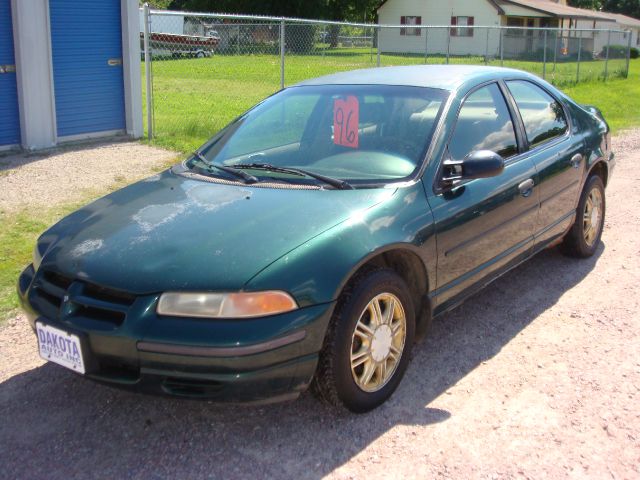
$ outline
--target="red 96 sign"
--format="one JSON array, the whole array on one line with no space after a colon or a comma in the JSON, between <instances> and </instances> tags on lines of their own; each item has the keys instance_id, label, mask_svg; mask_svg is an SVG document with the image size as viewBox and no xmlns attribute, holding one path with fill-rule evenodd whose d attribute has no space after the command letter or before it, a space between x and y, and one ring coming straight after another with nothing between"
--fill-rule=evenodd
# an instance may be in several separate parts
<instances>
[{"instance_id":1,"label":"red 96 sign","mask_svg":"<svg viewBox=\"0 0 640 480\"><path fill-rule=\"evenodd\" d=\"M358 148L359 103L357 97L349 95L345 100L337 98L334 102L333 118L334 122L334 144L352 148Z\"/></svg>"}]
</instances>

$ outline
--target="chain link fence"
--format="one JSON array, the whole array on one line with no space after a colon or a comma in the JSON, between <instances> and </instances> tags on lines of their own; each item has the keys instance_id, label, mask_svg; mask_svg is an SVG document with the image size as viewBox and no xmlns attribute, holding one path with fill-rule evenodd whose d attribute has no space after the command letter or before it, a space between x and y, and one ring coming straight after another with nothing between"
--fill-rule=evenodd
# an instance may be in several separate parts
<instances>
[{"instance_id":1,"label":"chain link fence","mask_svg":"<svg viewBox=\"0 0 640 480\"><path fill-rule=\"evenodd\" d=\"M631 47L630 32L615 30L544 29L519 27L388 25L361 24L223 14L201 14L153 10L141 8L140 33L146 92L146 127L149 138L154 137L160 144L183 151L192 150L235 117L262 99L284 87L306 79L340 71L380 66L426 64L467 64L511 67L529 71L559 86L585 81L627 77Z\"/></svg>"}]
</instances>

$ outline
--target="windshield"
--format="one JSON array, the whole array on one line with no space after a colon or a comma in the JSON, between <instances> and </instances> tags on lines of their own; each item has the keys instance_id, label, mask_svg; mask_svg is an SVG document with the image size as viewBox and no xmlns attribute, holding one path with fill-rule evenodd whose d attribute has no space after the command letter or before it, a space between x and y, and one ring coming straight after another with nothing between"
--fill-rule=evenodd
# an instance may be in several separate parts
<instances>
[{"instance_id":1,"label":"windshield","mask_svg":"<svg viewBox=\"0 0 640 480\"><path fill-rule=\"evenodd\" d=\"M200 149L200 159L215 164L242 169L259 179L266 177L298 182L315 182L311 178L280 170L284 168L300 169L310 173L347 181L351 184L396 180L410 176L419 166L429 145L447 94L443 90L415 87L367 85L324 85L294 87L283 91L269 98L227 126ZM266 169L265 165L279 169ZM198 160L193 159L189 166Z\"/></svg>"}]
</instances>

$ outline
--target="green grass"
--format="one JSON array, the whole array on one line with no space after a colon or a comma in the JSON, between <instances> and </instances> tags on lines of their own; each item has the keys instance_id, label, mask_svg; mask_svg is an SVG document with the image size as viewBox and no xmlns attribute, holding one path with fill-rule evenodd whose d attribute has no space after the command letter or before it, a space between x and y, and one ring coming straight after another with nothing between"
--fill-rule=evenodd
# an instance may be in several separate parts
<instances>
[{"instance_id":1,"label":"green grass","mask_svg":"<svg viewBox=\"0 0 640 480\"><path fill-rule=\"evenodd\" d=\"M18 299L16 293L16 283L19 275L23 268L31 262L33 247L38 236L52 223L79 206L75 204L44 211L33 212L25 210L15 213L0 212L0 223L3 227L0 231L0 324L15 312L18 307Z\"/></svg>"},{"instance_id":2,"label":"green grass","mask_svg":"<svg viewBox=\"0 0 640 480\"><path fill-rule=\"evenodd\" d=\"M84 199L80 201L71 203L64 203L50 208L38 209L32 207L12 212L0 209L0 255L0 325L7 319L15 314L19 306L16 291L16 286L19 274L32 260L32 253L35 242L41 233L61 218L91 201L109 192L123 187L129 182L122 176L116 176L113 183L105 189L88 189L83 193ZM172 159L151 169L150 173L161 171L176 162Z\"/></svg>"},{"instance_id":3,"label":"green grass","mask_svg":"<svg viewBox=\"0 0 640 480\"><path fill-rule=\"evenodd\" d=\"M563 88L566 93L579 103L594 105L601 109L605 118L610 125L614 134L625 129L640 125L640 59L631 60L629 76L627 79L617 79L606 82L595 82L583 83Z\"/></svg>"},{"instance_id":4,"label":"green grass","mask_svg":"<svg viewBox=\"0 0 640 480\"><path fill-rule=\"evenodd\" d=\"M279 56L271 54L253 55L215 55L211 58L159 60L153 62L155 130L153 144L183 152L190 152L238 115L262 99L278 90L280 85L280 69ZM627 104L626 92L637 92L639 62L633 61L629 80L620 78L624 71L626 61L615 58L608 63L609 82L601 82L604 72L604 61L581 62L580 67L580 83L576 84L577 66L576 62L548 63L546 67L546 78L565 90L581 102L595 104L601 107L615 130L640 123L631 109L617 107ZM285 85L291 85L302 80L336 72L376 66L377 54L366 48L342 48L338 51L327 50L325 54L303 55L287 55L285 59ZM381 65L438 64L447 60L442 56L407 55L381 54ZM522 69L543 76L542 62L512 61L506 59L504 66ZM484 64L483 57L450 57L451 64ZM489 65L500 65L500 61L493 60Z\"/></svg>"}]
</instances>

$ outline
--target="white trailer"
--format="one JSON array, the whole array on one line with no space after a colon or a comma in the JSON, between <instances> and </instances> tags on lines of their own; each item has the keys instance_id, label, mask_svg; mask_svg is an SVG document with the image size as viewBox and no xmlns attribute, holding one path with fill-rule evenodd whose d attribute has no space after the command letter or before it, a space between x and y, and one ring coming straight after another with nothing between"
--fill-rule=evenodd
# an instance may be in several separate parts
<instances>
[{"instance_id":1,"label":"white trailer","mask_svg":"<svg viewBox=\"0 0 640 480\"><path fill-rule=\"evenodd\" d=\"M150 46L154 56L161 57L202 57L211 56L220 42L220 38L215 30L207 29L200 20L190 21L186 19L187 15L172 15L160 13L153 13L150 17ZM140 28L141 46L143 41L144 27L144 16L143 9L140 9Z\"/></svg>"},{"instance_id":2,"label":"white trailer","mask_svg":"<svg viewBox=\"0 0 640 480\"><path fill-rule=\"evenodd\" d=\"M183 34L194 33L192 32L185 32L185 15L166 15L159 13L155 13L150 16L151 20L150 25L150 33L165 33L182 35ZM139 9L140 17L140 32L144 32L144 19L143 8Z\"/></svg>"}]
</instances>

